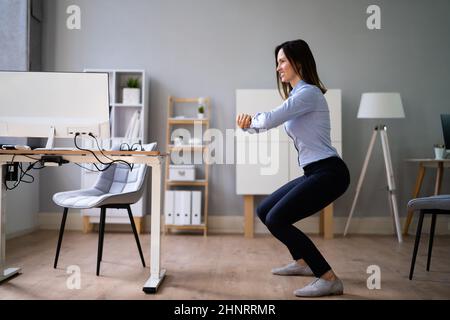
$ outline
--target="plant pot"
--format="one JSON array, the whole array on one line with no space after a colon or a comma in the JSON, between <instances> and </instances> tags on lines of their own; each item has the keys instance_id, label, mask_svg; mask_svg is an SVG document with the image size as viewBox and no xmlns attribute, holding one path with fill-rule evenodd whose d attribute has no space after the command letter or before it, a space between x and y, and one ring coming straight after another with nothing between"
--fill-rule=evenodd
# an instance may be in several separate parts
<instances>
[{"instance_id":1,"label":"plant pot","mask_svg":"<svg viewBox=\"0 0 450 320\"><path fill-rule=\"evenodd\" d=\"M198 119L204 119L204 113L198 113L197 116Z\"/></svg>"},{"instance_id":2,"label":"plant pot","mask_svg":"<svg viewBox=\"0 0 450 320\"><path fill-rule=\"evenodd\" d=\"M446 151L444 147L434 147L435 157L435 159L440 160L445 158L445 155Z\"/></svg>"},{"instance_id":3,"label":"plant pot","mask_svg":"<svg viewBox=\"0 0 450 320\"><path fill-rule=\"evenodd\" d=\"M123 104L140 104L140 88L123 88Z\"/></svg>"}]
</instances>

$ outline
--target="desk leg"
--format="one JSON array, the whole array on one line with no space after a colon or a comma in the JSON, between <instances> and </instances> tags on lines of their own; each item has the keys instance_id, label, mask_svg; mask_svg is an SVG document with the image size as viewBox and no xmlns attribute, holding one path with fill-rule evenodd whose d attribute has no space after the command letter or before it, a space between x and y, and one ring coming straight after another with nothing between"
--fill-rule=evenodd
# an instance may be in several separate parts
<instances>
[{"instance_id":1,"label":"desk leg","mask_svg":"<svg viewBox=\"0 0 450 320\"><path fill-rule=\"evenodd\" d=\"M150 264L150 277L144 285L143 290L146 293L155 293L165 276L166 270L160 269L161 229L161 162L157 165L152 167L152 182L151 217L151 225Z\"/></svg>"},{"instance_id":2,"label":"desk leg","mask_svg":"<svg viewBox=\"0 0 450 320\"><path fill-rule=\"evenodd\" d=\"M416 199L419 194L424 177L425 173L425 167L420 162L419 167L419 171L416 180L414 191L412 196L413 200L415 197ZM409 227L411 223L413 215L413 211L408 209L406 221L404 227L403 234L407 236L409 229Z\"/></svg>"},{"instance_id":3,"label":"desk leg","mask_svg":"<svg viewBox=\"0 0 450 320\"><path fill-rule=\"evenodd\" d=\"M254 196L252 195L244 195L244 234L245 238L253 238L254 234Z\"/></svg>"},{"instance_id":4,"label":"desk leg","mask_svg":"<svg viewBox=\"0 0 450 320\"><path fill-rule=\"evenodd\" d=\"M6 220L5 199L6 189L4 185L5 171L6 166L2 163L0 163L0 180L1 178L0 185L1 183L0 192L0 282L9 278L20 272L22 270L19 268L5 268L6 262Z\"/></svg>"},{"instance_id":5,"label":"desk leg","mask_svg":"<svg viewBox=\"0 0 450 320\"><path fill-rule=\"evenodd\" d=\"M442 181L443 173L443 162L438 162L438 166L437 171L435 185L434 195L439 195L440 193Z\"/></svg>"},{"instance_id":6,"label":"desk leg","mask_svg":"<svg viewBox=\"0 0 450 320\"><path fill-rule=\"evenodd\" d=\"M331 239L334 237L333 226L333 203L331 203L321 211L320 216L320 224L319 226L320 234L322 234L324 239Z\"/></svg>"}]
</instances>

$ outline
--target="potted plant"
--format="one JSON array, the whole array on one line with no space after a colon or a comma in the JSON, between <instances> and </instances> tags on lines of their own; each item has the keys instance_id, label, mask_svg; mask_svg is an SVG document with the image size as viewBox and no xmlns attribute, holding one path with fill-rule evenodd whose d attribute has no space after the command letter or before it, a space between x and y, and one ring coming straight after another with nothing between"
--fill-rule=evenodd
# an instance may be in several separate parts
<instances>
[{"instance_id":1,"label":"potted plant","mask_svg":"<svg viewBox=\"0 0 450 320\"><path fill-rule=\"evenodd\" d=\"M205 109L204 105L205 103L205 99L203 98L199 98L199 103L197 116L199 119L203 119L204 117L204 113Z\"/></svg>"},{"instance_id":2,"label":"potted plant","mask_svg":"<svg viewBox=\"0 0 450 320\"><path fill-rule=\"evenodd\" d=\"M445 157L446 150L445 149L445 145L443 144L434 144L435 159L444 159Z\"/></svg>"},{"instance_id":3,"label":"potted plant","mask_svg":"<svg viewBox=\"0 0 450 320\"><path fill-rule=\"evenodd\" d=\"M129 78L127 82L127 84L126 88L123 88L123 103L126 104L140 104L140 83L138 78Z\"/></svg>"},{"instance_id":4,"label":"potted plant","mask_svg":"<svg viewBox=\"0 0 450 320\"><path fill-rule=\"evenodd\" d=\"M198 112L197 116L199 119L203 119L204 117L204 106L202 105L198 107Z\"/></svg>"}]
</instances>

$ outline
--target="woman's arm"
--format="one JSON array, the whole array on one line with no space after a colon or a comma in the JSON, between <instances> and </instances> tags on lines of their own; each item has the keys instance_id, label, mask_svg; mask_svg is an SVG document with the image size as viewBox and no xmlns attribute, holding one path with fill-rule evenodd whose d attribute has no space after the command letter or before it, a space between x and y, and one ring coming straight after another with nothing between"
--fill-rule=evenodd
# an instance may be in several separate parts
<instances>
[{"instance_id":1,"label":"woman's arm","mask_svg":"<svg viewBox=\"0 0 450 320\"><path fill-rule=\"evenodd\" d=\"M236 119L237 125L244 131L252 134L253 133L259 133L260 129L251 128L252 116L247 114L242 113L238 115Z\"/></svg>"},{"instance_id":2,"label":"woman's arm","mask_svg":"<svg viewBox=\"0 0 450 320\"><path fill-rule=\"evenodd\" d=\"M270 129L278 126L282 124L286 121L315 110L318 92L313 87L309 88L308 87L303 89L298 93L285 100L282 105L268 112L262 112L258 113L253 117L249 128L256 129Z\"/></svg>"}]
</instances>

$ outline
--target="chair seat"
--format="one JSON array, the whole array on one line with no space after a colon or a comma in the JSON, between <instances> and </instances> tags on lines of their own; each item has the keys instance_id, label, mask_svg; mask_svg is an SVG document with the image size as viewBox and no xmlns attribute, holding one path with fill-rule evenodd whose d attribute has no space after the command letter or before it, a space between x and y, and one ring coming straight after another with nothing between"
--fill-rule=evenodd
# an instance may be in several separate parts
<instances>
[{"instance_id":1,"label":"chair seat","mask_svg":"<svg viewBox=\"0 0 450 320\"><path fill-rule=\"evenodd\" d=\"M95 188L91 188L55 193L52 200L59 206L68 208L87 209L110 204L131 204L139 200L140 195L139 192L119 193L105 193Z\"/></svg>"},{"instance_id":2,"label":"chair seat","mask_svg":"<svg viewBox=\"0 0 450 320\"><path fill-rule=\"evenodd\" d=\"M408 208L412 209L413 210L432 209L443 210L450 210L450 195L438 195L434 196L418 198L413 199L408 202Z\"/></svg>"}]
</instances>

